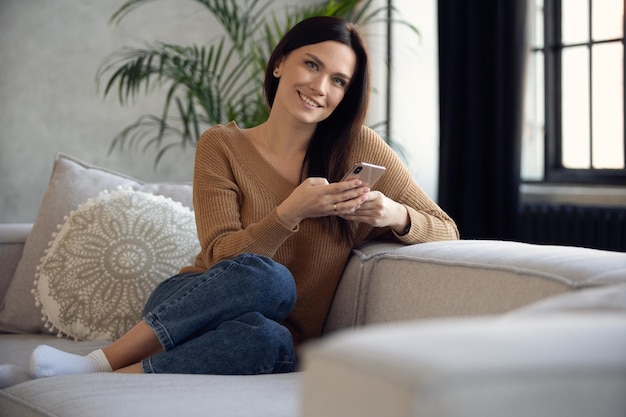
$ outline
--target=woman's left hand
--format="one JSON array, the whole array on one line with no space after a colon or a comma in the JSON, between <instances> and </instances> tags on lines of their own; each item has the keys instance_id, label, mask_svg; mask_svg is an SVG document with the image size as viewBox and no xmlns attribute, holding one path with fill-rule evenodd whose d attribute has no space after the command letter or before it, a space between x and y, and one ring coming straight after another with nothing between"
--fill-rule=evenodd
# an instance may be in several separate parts
<instances>
[{"instance_id":1,"label":"woman's left hand","mask_svg":"<svg viewBox=\"0 0 626 417\"><path fill-rule=\"evenodd\" d=\"M369 224L375 227L383 227L390 226L397 234L403 234L404 230L410 221L409 215L405 206L387 197L379 191L371 191L366 194L367 200L361 204L359 208L349 213L341 213L340 216L347 220L360 222Z\"/></svg>"}]
</instances>

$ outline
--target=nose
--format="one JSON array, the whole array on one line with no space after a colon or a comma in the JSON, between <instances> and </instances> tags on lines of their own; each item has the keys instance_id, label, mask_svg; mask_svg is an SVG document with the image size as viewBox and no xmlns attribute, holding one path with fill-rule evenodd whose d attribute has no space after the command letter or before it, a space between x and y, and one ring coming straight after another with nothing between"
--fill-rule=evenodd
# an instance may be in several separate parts
<instances>
[{"instance_id":1,"label":"nose","mask_svg":"<svg viewBox=\"0 0 626 417\"><path fill-rule=\"evenodd\" d=\"M321 76L314 77L311 81L309 85L309 88L316 94L322 96L324 96L326 93L328 82L327 77L320 75Z\"/></svg>"}]
</instances>

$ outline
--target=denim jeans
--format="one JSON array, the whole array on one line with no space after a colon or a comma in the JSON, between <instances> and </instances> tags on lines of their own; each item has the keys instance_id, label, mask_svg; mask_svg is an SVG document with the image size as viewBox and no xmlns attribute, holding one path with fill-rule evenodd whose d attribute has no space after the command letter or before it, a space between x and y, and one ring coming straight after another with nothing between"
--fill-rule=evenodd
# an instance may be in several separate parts
<instances>
[{"instance_id":1,"label":"denim jeans","mask_svg":"<svg viewBox=\"0 0 626 417\"><path fill-rule=\"evenodd\" d=\"M186 273L169 278L156 287L146 303L143 315L145 321L154 331L163 346L164 351L142 361L143 372L150 373L221 374L225 375L293 372L297 363L291 333L281 323L292 310L296 299L295 282L287 268L266 257L252 254L243 254L233 259L220 262L203 273Z\"/></svg>"}]
</instances>

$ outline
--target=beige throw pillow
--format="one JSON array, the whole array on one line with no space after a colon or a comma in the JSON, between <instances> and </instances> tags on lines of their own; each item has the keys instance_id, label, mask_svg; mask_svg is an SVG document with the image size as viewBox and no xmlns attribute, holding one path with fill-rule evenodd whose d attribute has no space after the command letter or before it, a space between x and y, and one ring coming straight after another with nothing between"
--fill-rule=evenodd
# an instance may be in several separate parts
<instances>
[{"instance_id":1,"label":"beige throw pillow","mask_svg":"<svg viewBox=\"0 0 626 417\"><path fill-rule=\"evenodd\" d=\"M57 225L64 223L64 217L88 199L96 196L103 190L114 190L117 186L131 187L135 190L169 197L187 207L192 207L192 183L146 183L131 177L87 163L59 152L56 157L48 188L44 194L37 217L25 244L22 256L4 299L0 312L0 331L22 333L36 333L47 331L41 319L41 308L37 308L31 291L35 280L36 268L44 254L53 232L57 231Z\"/></svg>"}]
</instances>

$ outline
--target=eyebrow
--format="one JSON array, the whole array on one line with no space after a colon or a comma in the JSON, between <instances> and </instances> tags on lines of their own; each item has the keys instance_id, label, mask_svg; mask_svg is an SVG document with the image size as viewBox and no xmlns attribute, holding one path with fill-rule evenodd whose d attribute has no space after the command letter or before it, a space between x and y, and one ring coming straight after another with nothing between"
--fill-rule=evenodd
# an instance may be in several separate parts
<instances>
[{"instance_id":1,"label":"eyebrow","mask_svg":"<svg viewBox=\"0 0 626 417\"><path fill-rule=\"evenodd\" d=\"M316 62L318 65L324 68L325 66L323 62L320 58L313 54L307 52L307 53L304 54ZM338 72L334 74L343 78L345 78L348 83L351 79L351 77L344 73Z\"/></svg>"}]
</instances>

